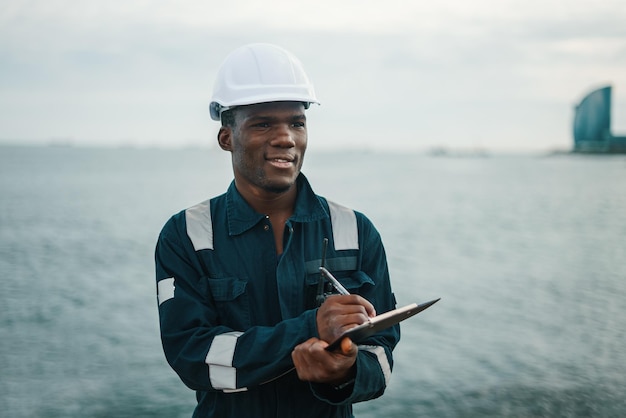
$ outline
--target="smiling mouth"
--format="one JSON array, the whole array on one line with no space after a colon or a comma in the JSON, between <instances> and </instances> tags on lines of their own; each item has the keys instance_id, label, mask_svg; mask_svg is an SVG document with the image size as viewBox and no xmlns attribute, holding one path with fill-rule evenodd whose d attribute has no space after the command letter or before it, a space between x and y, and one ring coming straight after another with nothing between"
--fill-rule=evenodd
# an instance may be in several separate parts
<instances>
[{"instance_id":1,"label":"smiling mouth","mask_svg":"<svg viewBox=\"0 0 626 418\"><path fill-rule=\"evenodd\" d=\"M268 158L267 161L273 166L279 168L289 168L293 166L295 160L294 158L278 157L276 158Z\"/></svg>"}]
</instances>

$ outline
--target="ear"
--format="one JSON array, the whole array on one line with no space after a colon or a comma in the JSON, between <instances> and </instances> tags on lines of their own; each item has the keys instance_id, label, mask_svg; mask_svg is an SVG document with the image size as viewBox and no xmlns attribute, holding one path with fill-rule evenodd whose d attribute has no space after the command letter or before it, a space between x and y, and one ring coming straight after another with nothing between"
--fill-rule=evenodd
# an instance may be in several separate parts
<instances>
[{"instance_id":1,"label":"ear","mask_svg":"<svg viewBox=\"0 0 626 418\"><path fill-rule=\"evenodd\" d=\"M226 151L232 151L232 127L226 127L222 126L219 131L217 137L218 143L221 148Z\"/></svg>"}]
</instances>

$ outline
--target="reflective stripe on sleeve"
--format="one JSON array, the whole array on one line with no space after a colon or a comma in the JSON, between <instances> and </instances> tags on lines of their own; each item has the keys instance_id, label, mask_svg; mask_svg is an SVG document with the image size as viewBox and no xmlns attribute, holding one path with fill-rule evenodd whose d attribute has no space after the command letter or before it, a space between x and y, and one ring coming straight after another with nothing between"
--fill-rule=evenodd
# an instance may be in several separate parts
<instances>
[{"instance_id":1,"label":"reflective stripe on sleeve","mask_svg":"<svg viewBox=\"0 0 626 418\"><path fill-rule=\"evenodd\" d=\"M342 250L359 249L358 240L358 231L356 219L356 216L353 210L338 204L327 200L329 207L333 232L333 238L335 250Z\"/></svg>"},{"instance_id":2,"label":"reflective stripe on sleeve","mask_svg":"<svg viewBox=\"0 0 626 418\"><path fill-rule=\"evenodd\" d=\"M236 369L232 365L237 341L242 332L231 332L218 335L214 338L207 355L205 361L209 368L209 375L212 387L216 389L229 390L233 390L237 389L236 382Z\"/></svg>"},{"instance_id":3,"label":"reflective stripe on sleeve","mask_svg":"<svg viewBox=\"0 0 626 418\"><path fill-rule=\"evenodd\" d=\"M187 234L191 240L196 251L207 249L213 250L213 232L210 205L210 200L208 200L189 208L185 212L186 225L187 229Z\"/></svg>"},{"instance_id":4,"label":"reflective stripe on sleeve","mask_svg":"<svg viewBox=\"0 0 626 418\"><path fill-rule=\"evenodd\" d=\"M167 278L157 282L157 290L158 304L160 305L166 301L174 297L175 284L174 278Z\"/></svg>"},{"instance_id":5,"label":"reflective stripe on sleeve","mask_svg":"<svg viewBox=\"0 0 626 418\"><path fill-rule=\"evenodd\" d=\"M358 345L359 350L366 351L376 355L379 364L383 373L385 381L385 385L388 386L391 376L391 368L386 355L384 348L380 346L362 345Z\"/></svg>"}]
</instances>

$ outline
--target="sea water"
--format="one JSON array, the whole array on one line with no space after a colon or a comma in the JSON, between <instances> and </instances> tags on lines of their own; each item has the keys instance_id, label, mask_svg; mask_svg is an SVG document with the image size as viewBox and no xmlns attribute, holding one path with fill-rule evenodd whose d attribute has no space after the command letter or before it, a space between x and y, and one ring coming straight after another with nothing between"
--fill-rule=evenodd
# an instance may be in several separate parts
<instances>
[{"instance_id":1,"label":"sea water","mask_svg":"<svg viewBox=\"0 0 626 418\"><path fill-rule=\"evenodd\" d=\"M626 160L625 156L539 155L453 157L401 153L309 151L304 170L317 193L364 212L377 225L386 247L392 280L399 306L441 297L441 302L402 324L402 340L395 351L394 374L383 398L354 406L356 417L626 417ZM0 416L13 417L189 417L195 405L194 393L185 387L165 361L160 344L152 252L160 229L172 213L225 191L233 177L227 153L214 149L131 149L2 146L0 150Z\"/></svg>"}]
</instances>

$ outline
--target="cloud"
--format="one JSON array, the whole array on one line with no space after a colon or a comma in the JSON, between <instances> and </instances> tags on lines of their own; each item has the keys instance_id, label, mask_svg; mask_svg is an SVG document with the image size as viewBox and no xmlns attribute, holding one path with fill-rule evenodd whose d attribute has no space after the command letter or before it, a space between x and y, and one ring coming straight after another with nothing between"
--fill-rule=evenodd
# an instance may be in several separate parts
<instances>
[{"instance_id":1,"label":"cloud","mask_svg":"<svg viewBox=\"0 0 626 418\"><path fill-rule=\"evenodd\" d=\"M217 7L207 1L76 1L6 1L0 17L0 139L43 139L51 137L72 137L78 142L166 144L212 141L216 127L209 121L206 108L213 79L218 66L227 53L241 44L260 41L280 44L301 57L324 105L310 112L318 145L332 147L339 143L362 147L423 147L442 146L540 149L569 146L572 106L588 89L605 82L614 84L614 122L626 121L626 58L626 10L621 1L608 0L598 4L588 1L494 1L388 2L360 1L296 3L279 0L270 4L249 1L226 2Z\"/></svg>"}]
</instances>

